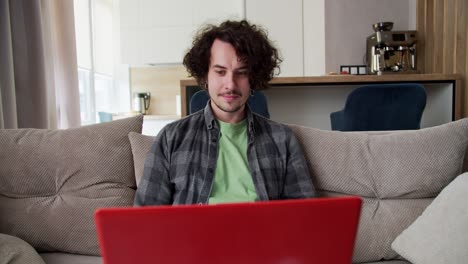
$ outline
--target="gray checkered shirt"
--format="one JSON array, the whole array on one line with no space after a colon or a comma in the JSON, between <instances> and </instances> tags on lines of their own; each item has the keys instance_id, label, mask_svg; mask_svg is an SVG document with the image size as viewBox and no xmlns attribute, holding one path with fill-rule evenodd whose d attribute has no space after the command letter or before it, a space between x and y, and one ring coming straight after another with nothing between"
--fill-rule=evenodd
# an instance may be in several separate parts
<instances>
[{"instance_id":1,"label":"gray checkered shirt","mask_svg":"<svg viewBox=\"0 0 468 264\"><path fill-rule=\"evenodd\" d=\"M214 179L218 153L219 128L208 103L205 109L165 126L158 135L145 161L144 173L136 193L134 205L138 206L149 205L194 204L198 203L207 204ZM247 106L248 139L247 156L250 170L259 200L267 200L307 198L316 196L307 165L301 149L291 129L285 125L270 120L252 113Z\"/></svg>"}]
</instances>

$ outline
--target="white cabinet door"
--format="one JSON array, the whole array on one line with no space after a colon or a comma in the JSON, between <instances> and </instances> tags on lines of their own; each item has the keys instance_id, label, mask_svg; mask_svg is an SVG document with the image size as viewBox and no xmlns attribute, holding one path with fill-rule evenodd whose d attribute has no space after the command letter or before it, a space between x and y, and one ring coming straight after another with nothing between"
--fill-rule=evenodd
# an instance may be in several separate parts
<instances>
[{"instance_id":1,"label":"white cabinet door","mask_svg":"<svg viewBox=\"0 0 468 264\"><path fill-rule=\"evenodd\" d=\"M318 76L326 74L325 66L326 64L325 55L326 49L325 43L326 39L325 32L325 0L303 0L304 28L304 76Z\"/></svg>"},{"instance_id":2,"label":"white cabinet door","mask_svg":"<svg viewBox=\"0 0 468 264\"><path fill-rule=\"evenodd\" d=\"M190 45L193 30L191 26L187 26L185 27L169 27L155 28L144 30L139 39L141 40L141 50L143 53L141 56L141 64L158 64L177 63L181 63L185 52Z\"/></svg>"},{"instance_id":3,"label":"white cabinet door","mask_svg":"<svg viewBox=\"0 0 468 264\"><path fill-rule=\"evenodd\" d=\"M270 38L276 45L279 49L283 59L281 66L281 77L292 76L304 76L304 70L303 20L303 0L246 0L246 18L253 23L262 25L267 29Z\"/></svg>"},{"instance_id":4,"label":"white cabinet door","mask_svg":"<svg viewBox=\"0 0 468 264\"><path fill-rule=\"evenodd\" d=\"M234 19L236 20L244 18L244 0L200 0L196 1L188 0L120 0L121 42L121 51L122 63L134 65L155 64L181 63L186 50L190 47L194 33L204 23L218 23L226 19Z\"/></svg>"},{"instance_id":5,"label":"white cabinet door","mask_svg":"<svg viewBox=\"0 0 468 264\"><path fill-rule=\"evenodd\" d=\"M141 26L147 29L157 28L162 27L172 27L191 26L192 22L192 12L193 6L195 1L181 0L140 0L142 5L141 12L142 22Z\"/></svg>"},{"instance_id":6,"label":"white cabinet door","mask_svg":"<svg viewBox=\"0 0 468 264\"><path fill-rule=\"evenodd\" d=\"M227 19L232 20L239 20L245 18L244 9L245 9L244 0L197 0L195 5L193 7L193 19L192 23L198 28L200 26L205 23L212 23L217 24Z\"/></svg>"},{"instance_id":7,"label":"white cabinet door","mask_svg":"<svg viewBox=\"0 0 468 264\"><path fill-rule=\"evenodd\" d=\"M139 0L120 0L119 4L119 8L120 34L120 58L122 63L127 64L137 64L141 61L139 43L138 38L141 35L138 31L142 30L139 27L141 23L140 9L140 4L141 4Z\"/></svg>"}]
</instances>

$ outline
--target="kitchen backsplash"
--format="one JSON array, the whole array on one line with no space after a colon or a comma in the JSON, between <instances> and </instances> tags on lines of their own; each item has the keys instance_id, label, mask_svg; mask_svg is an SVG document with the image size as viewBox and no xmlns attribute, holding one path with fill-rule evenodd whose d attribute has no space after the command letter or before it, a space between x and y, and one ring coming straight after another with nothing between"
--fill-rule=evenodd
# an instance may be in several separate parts
<instances>
[{"instance_id":1,"label":"kitchen backsplash","mask_svg":"<svg viewBox=\"0 0 468 264\"><path fill-rule=\"evenodd\" d=\"M183 65L173 65L169 66L159 66L137 67L130 68L130 79L132 95L136 92L151 92L151 101L148 113L150 115L177 115L177 106L176 102L177 96L180 96L180 79L188 79L188 74Z\"/></svg>"}]
</instances>

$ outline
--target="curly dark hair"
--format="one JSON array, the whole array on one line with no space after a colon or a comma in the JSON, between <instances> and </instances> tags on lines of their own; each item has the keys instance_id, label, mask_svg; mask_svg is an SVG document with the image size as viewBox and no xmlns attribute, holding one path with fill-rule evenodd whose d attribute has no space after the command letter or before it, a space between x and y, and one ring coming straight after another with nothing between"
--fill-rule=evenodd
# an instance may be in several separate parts
<instances>
[{"instance_id":1,"label":"curly dark hair","mask_svg":"<svg viewBox=\"0 0 468 264\"><path fill-rule=\"evenodd\" d=\"M275 74L279 74L280 70L279 65L282 60L279 56L278 51L270 41L267 32L260 27L252 24L245 20L239 21L228 21L222 22L219 26L213 25L208 25L200 29L193 40L192 47L184 56L183 63L190 75L195 78L199 85L203 87L206 85L210 62L211 50L212 45L215 39L230 43L236 51L237 55L247 66L249 77L249 82L252 89L263 89L268 87L268 82L272 79Z\"/></svg>"}]
</instances>

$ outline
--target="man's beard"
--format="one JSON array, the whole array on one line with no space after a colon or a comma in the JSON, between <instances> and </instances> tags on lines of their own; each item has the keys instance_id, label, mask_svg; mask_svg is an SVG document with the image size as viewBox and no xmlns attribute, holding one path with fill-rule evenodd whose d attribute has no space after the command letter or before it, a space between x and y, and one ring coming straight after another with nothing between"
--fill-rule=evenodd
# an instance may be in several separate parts
<instances>
[{"instance_id":1,"label":"man's beard","mask_svg":"<svg viewBox=\"0 0 468 264\"><path fill-rule=\"evenodd\" d=\"M215 99L214 101L212 97L211 99L216 106L221 110L224 112L230 113L234 113L238 111L244 107L245 103L244 103L233 109L228 109L217 103ZM222 97L225 95L235 95L240 97L238 98L242 98L242 94L241 94L237 92L231 92L233 93L219 94L217 98Z\"/></svg>"},{"instance_id":2,"label":"man's beard","mask_svg":"<svg viewBox=\"0 0 468 264\"><path fill-rule=\"evenodd\" d=\"M215 100L212 100L213 102L218 108L219 109L225 112L230 113L234 113L240 110L245 104L245 103L240 105L237 107L233 109L227 109L218 104Z\"/></svg>"}]
</instances>

